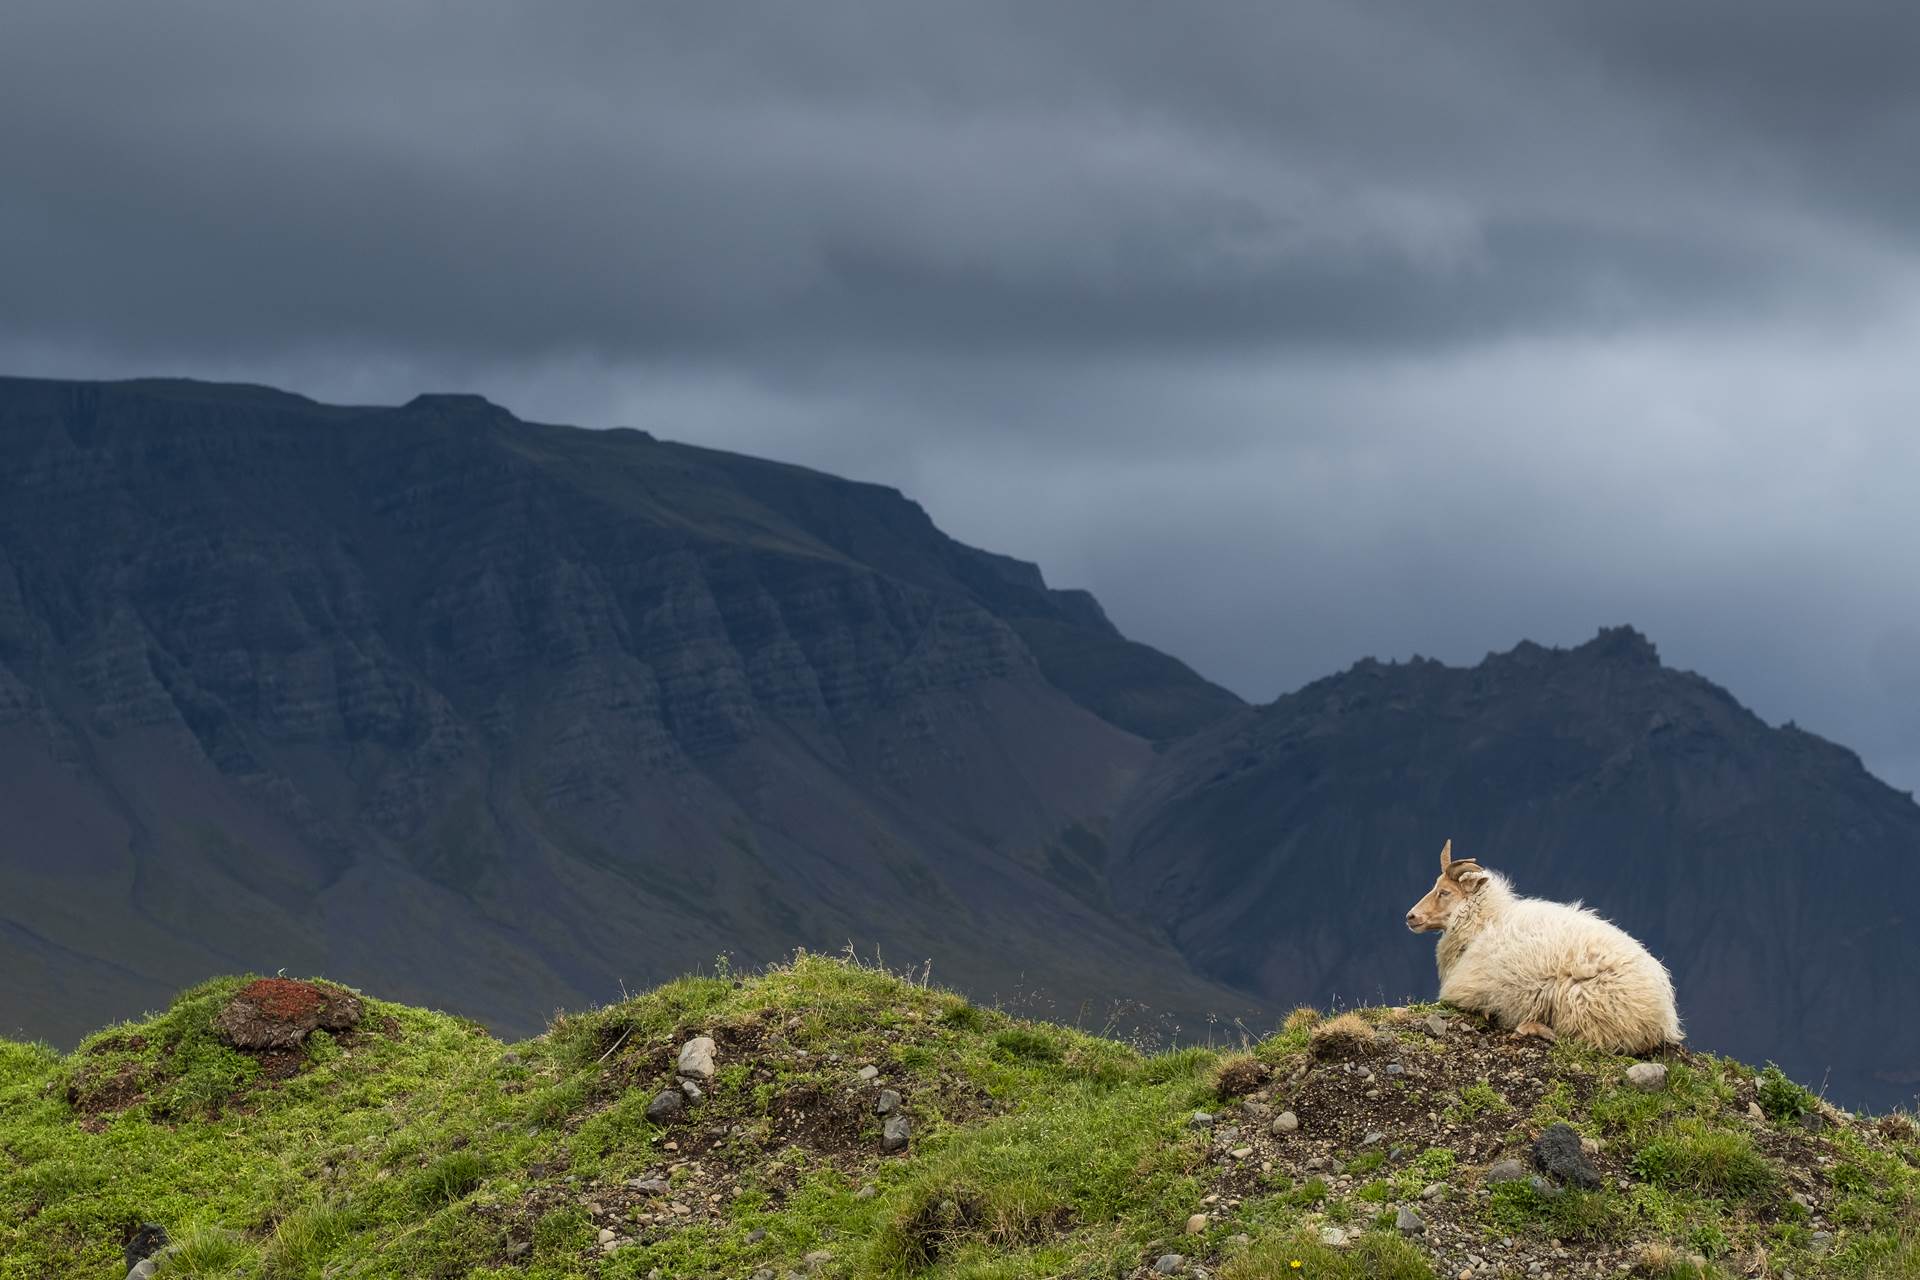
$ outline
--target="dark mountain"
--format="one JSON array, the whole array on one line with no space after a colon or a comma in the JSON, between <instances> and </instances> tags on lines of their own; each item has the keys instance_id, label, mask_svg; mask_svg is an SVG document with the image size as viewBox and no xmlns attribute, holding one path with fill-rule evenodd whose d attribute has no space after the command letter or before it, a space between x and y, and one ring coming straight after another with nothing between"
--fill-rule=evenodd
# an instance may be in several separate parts
<instances>
[{"instance_id":1,"label":"dark mountain","mask_svg":"<svg viewBox=\"0 0 1920 1280\"><path fill-rule=\"evenodd\" d=\"M527 424L476 396L423 396L401 409L330 407L268 389L161 381L103 384L0 380L0 968L0 1032L68 1039L218 971L319 972L526 1032L547 1015L732 954L744 963L851 942L989 997L1039 987L1066 1013L1126 997L1181 1018L1433 992L1432 942L1401 927L1447 836L1536 894L1584 898L1646 939L1674 968L1694 1045L1780 1063L1850 1102L1899 1102L1919 1090L1920 807L1871 778L1851 753L1793 728L1771 729L1706 680L1662 667L1650 643L1624 628L1568 652L1523 645L1471 669L1366 662L1256 710L1118 632L1087 594L1049 590L1035 566L954 543L897 491L618 431Z\"/></svg>"},{"instance_id":2,"label":"dark mountain","mask_svg":"<svg viewBox=\"0 0 1920 1280\"><path fill-rule=\"evenodd\" d=\"M1211 728L1166 754L1129 799L1120 829L1129 852L1113 878L1116 901L1156 922L1204 975L1278 1003L1373 999L1434 991L1433 939L1404 932L1403 913L1434 879L1441 840L1512 876L1522 893L1586 901L1645 940L1673 969L1693 1045L1758 1061L1772 1059L1850 1102L1912 1103L1920 1071L1920 806L1870 776L1853 753L1793 727L1771 728L1702 677L1663 667L1648 640L1623 627L1567 652L1525 644L1470 669L1370 661Z\"/></svg>"},{"instance_id":3,"label":"dark mountain","mask_svg":"<svg viewBox=\"0 0 1920 1280\"><path fill-rule=\"evenodd\" d=\"M1068 1001L1127 995L1176 1012L1245 1006L1103 909L1104 824L1153 756L1151 740L1196 730L1241 706L1174 660L1123 638L1084 593L1049 591L1035 566L956 544L896 491L617 431L526 424L477 396L423 396L401 409L331 407L263 388L161 381L97 384L0 379L0 968L22 979L0 994L0 1028L65 1039L226 969L323 971L528 1031L551 1011L732 954L747 962L851 941L899 963L933 957L948 981L1005 995L1025 981Z\"/></svg>"}]
</instances>

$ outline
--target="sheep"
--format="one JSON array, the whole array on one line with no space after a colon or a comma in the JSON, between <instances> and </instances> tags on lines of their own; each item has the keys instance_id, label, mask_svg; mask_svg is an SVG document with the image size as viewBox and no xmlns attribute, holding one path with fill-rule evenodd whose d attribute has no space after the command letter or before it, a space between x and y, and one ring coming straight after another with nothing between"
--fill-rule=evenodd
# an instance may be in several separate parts
<instances>
[{"instance_id":1,"label":"sheep","mask_svg":"<svg viewBox=\"0 0 1920 1280\"><path fill-rule=\"evenodd\" d=\"M1643 1053L1684 1040L1668 970L1629 934L1577 903L1567 904L1517 896L1506 878L1471 859L1452 859L1450 839L1441 852L1441 873L1432 889L1406 914L1407 927L1416 933L1440 932L1437 953L1441 1000L1486 1015L1518 1036L1572 1036L1610 1052Z\"/></svg>"}]
</instances>

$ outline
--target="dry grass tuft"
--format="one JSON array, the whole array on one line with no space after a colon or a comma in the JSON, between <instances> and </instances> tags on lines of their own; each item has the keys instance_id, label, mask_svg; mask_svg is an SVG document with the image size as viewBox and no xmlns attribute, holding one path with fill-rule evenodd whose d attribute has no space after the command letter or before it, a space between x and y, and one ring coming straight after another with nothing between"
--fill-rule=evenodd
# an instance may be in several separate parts
<instances>
[{"instance_id":1,"label":"dry grass tuft","mask_svg":"<svg viewBox=\"0 0 1920 1280\"><path fill-rule=\"evenodd\" d=\"M1373 1046L1376 1032L1369 1023L1356 1013L1347 1012L1315 1027L1310 1035L1310 1046L1316 1058L1333 1059L1365 1052Z\"/></svg>"},{"instance_id":2,"label":"dry grass tuft","mask_svg":"<svg viewBox=\"0 0 1920 1280\"><path fill-rule=\"evenodd\" d=\"M1911 1115L1900 1112L1892 1112L1880 1118L1877 1127L1882 1136L1898 1141L1909 1141L1920 1139L1920 1126Z\"/></svg>"},{"instance_id":3,"label":"dry grass tuft","mask_svg":"<svg viewBox=\"0 0 1920 1280\"><path fill-rule=\"evenodd\" d=\"M1291 1011L1284 1020L1282 1027L1283 1032L1293 1032L1314 1027L1321 1021L1322 1015L1318 1010L1308 1006L1300 1006Z\"/></svg>"},{"instance_id":4,"label":"dry grass tuft","mask_svg":"<svg viewBox=\"0 0 1920 1280\"><path fill-rule=\"evenodd\" d=\"M1273 1069L1250 1054L1235 1054L1224 1059L1216 1069L1214 1081L1215 1091L1223 1098L1244 1097L1265 1086L1272 1079Z\"/></svg>"}]
</instances>

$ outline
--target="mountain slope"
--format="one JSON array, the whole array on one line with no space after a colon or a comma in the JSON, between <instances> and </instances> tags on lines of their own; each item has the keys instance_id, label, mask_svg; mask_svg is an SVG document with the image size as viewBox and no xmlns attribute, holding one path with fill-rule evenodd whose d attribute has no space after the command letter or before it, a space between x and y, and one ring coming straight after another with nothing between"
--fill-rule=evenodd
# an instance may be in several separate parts
<instances>
[{"instance_id":1,"label":"mountain slope","mask_svg":"<svg viewBox=\"0 0 1920 1280\"><path fill-rule=\"evenodd\" d=\"M66 1039L221 969L323 969L527 1030L548 1012L726 951L765 961L797 945L878 947L894 958L937 957L949 979L1007 993L1033 973L1066 1002L1125 994L1188 1013L1245 1003L1187 974L1180 957L1116 922L1057 866L1097 832L1153 756L1149 739L1202 727L1240 704L1171 659L1124 640L1083 593L1049 591L1035 567L953 543L898 492L648 437L529 424L474 396L422 396L400 410L330 407L269 389L156 380L111 385L0 379L0 813L0 965L47 976L0 994L0 1024Z\"/></svg>"},{"instance_id":2,"label":"mountain slope","mask_svg":"<svg viewBox=\"0 0 1920 1280\"><path fill-rule=\"evenodd\" d=\"M1672 968L1692 1043L1724 1053L1774 1060L1852 1102L1909 1103L1920 1088L1920 1020L1914 1019L1914 973L1920 973L1920 806L1871 777L1852 753L1795 728L1772 729L1707 680L1664 667L1645 638L1623 627L1567 652L1525 644L1470 669L1368 661L1204 732L1167 754L1130 798L1116 843L1115 901L1162 926L1202 972L1276 1002L1393 998L1435 990L1432 940L1404 933L1403 913L1433 883L1441 840L1511 875L1521 893L1587 902L1643 939Z\"/></svg>"}]
</instances>

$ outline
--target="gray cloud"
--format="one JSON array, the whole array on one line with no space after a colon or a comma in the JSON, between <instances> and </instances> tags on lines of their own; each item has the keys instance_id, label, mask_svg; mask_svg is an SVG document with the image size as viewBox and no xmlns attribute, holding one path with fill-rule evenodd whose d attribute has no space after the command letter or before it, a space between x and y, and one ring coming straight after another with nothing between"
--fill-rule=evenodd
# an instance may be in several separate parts
<instances>
[{"instance_id":1,"label":"gray cloud","mask_svg":"<svg viewBox=\"0 0 1920 1280\"><path fill-rule=\"evenodd\" d=\"M400 400L423 388L478 388L532 418L647 428L901 484L959 537L1041 560L1055 580L1092 586L1121 623L1252 696L1266 696L1367 653L1471 659L1523 636L1570 643L1604 622L1630 621L1762 710L1846 740L1901 786L1920 782L1919 603L1909 593L1915 390L1904 372L1919 332L1920 84L1908 73L1920 12L1897 5L1418 3L678 6L381 3L292 10L228 3L114 7L24 0L0 18L0 362L11 372L113 376L152 371L246 378L345 400Z\"/></svg>"}]
</instances>

